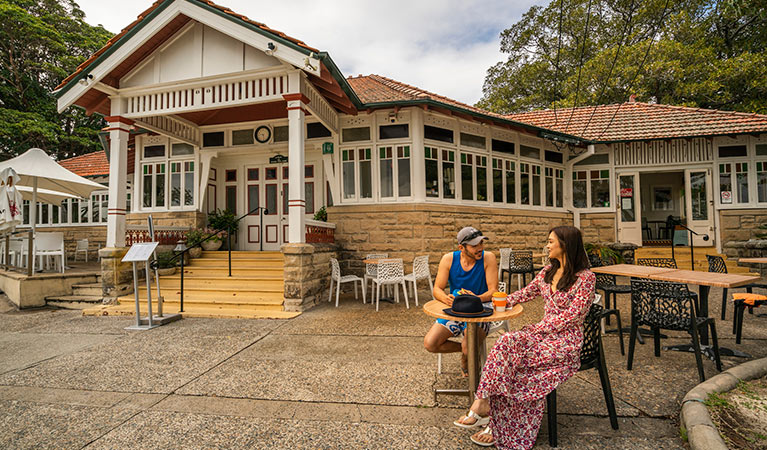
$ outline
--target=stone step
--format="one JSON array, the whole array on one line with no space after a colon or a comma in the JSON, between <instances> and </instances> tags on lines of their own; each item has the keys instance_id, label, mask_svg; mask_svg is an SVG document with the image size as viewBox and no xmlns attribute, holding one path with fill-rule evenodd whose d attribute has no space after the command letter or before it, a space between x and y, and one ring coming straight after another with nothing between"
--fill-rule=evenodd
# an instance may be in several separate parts
<instances>
[{"instance_id":1,"label":"stone step","mask_svg":"<svg viewBox=\"0 0 767 450\"><path fill-rule=\"evenodd\" d=\"M282 253L278 251L267 251L263 252L255 251L232 251L231 253L232 259L247 259L272 260L277 260L282 261L283 257ZM230 253L226 251L202 251L202 258L215 259L228 259Z\"/></svg>"},{"instance_id":2,"label":"stone step","mask_svg":"<svg viewBox=\"0 0 767 450\"><path fill-rule=\"evenodd\" d=\"M187 289L185 285L184 294L184 301L189 302L218 304L267 305L282 305L284 298L282 289L270 291L239 290L235 291L223 289L216 291L209 289ZM180 302L180 289L161 289L161 293L166 302ZM146 302L146 288L140 288L139 293L139 297L140 301ZM134 295L131 294L126 296L120 297L120 301L134 301ZM152 298L156 298L157 292L155 286L152 286Z\"/></svg>"},{"instance_id":3,"label":"stone step","mask_svg":"<svg viewBox=\"0 0 767 450\"><path fill-rule=\"evenodd\" d=\"M249 269L283 268L283 259L278 259L270 260L266 259L244 258L232 259L232 268L251 268ZM190 267L201 267L224 268L228 268L228 259L222 258L195 258L187 265Z\"/></svg>"},{"instance_id":4,"label":"stone step","mask_svg":"<svg viewBox=\"0 0 767 450\"><path fill-rule=\"evenodd\" d=\"M102 303L103 295L67 295L63 296L56 296L46 297L46 304L49 306L65 309L82 309L91 308Z\"/></svg>"},{"instance_id":5,"label":"stone step","mask_svg":"<svg viewBox=\"0 0 767 450\"><path fill-rule=\"evenodd\" d=\"M188 299L185 294L184 307L191 306L198 308L218 309L223 308L234 310L243 310L280 311L284 310L282 302L273 301L273 303L263 300L257 301L244 301L240 302L236 301L224 300L219 301L208 299L203 300L197 299ZM164 309L167 305L172 308L179 309L180 303L177 297L169 299L164 296ZM135 310L135 300L131 297L122 297L118 299L118 305L131 305ZM145 298L139 300L140 307L145 308L147 303ZM155 312L157 309L157 302L153 295L152 307Z\"/></svg>"},{"instance_id":6,"label":"stone step","mask_svg":"<svg viewBox=\"0 0 767 450\"><path fill-rule=\"evenodd\" d=\"M279 310L241 309L231 308L223 306L217 307L208 307L199 305L189 304L185 300L182 316L186 318L194 317L203 318L278 319L290 319L296 317L302 313L299 312L290 312ZM120 316L135 316L135 306L132 302L131 304L109 305L101 305L83 310L83 315L92 316L105 316L109 315ZM164 313L171 314L179 313L179 304L174 304L164 303ZM145 316L147 313L145 302L140 307L141 314ZM153 302L153 308L157 307ZM153 309L153 313L156 313L156 309Z\"/></svg>"},{"instance_id":7,"label":"stone step","mask_svg":"<svg viewBox=\"0 0 767 450\"><path fill-rule=\"evenodd\" d=\"M73 295L92 296L100 296L103 294L102 287L101 283L85 283L81 284L76 284L72 286L73 291Z\"/></svg>"}]
</instances>

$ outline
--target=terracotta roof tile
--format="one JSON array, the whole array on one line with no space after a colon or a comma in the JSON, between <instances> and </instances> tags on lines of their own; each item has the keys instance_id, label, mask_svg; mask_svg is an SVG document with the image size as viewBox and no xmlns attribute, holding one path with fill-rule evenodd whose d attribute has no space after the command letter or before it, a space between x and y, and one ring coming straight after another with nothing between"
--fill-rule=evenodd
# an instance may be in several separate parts
<instances>
[{"instance_id":1,"label":"terracotta roof tile","mask_svg":"<svg viewBox=\"0 0 767 450\"><path fill-rule=\"evenodd\" d=\"M767 132L767 115L636 102L629 102L621 104L604 105L552 110L541 110L508 115L508 119L578 136L584 139L600 142L607 142L675 138Z\"/></svg>"},{"instance_id":2,"label":"terracotta roof tile","mask_svg":"<svg viewBox=\"0 0 767 450\"><path fill-rule=\"evenodd\" d=\"M119 33L111 38L106 44L89 58L77 67L77 69L60 83L54 90L57 90L63 87L76 77L88 66L96 59L105 52L124 36L160 5L164 2L174 0L156 0L148 9L144 11L130 24ZM238 14L226 7L217 4L209 0L194 0L198 2L206 4L223 12L255 26L269 33L273 34L289 41L312 52L319 53L319 50L309 46L302 41L287 35L284 33L270 28L264 24L250 19L243 15Z\"/></svg>"},{"instance_id":3,"label":"terracotta roof tile","mask_svg":"<svg viewBox=\"0 0 767 450\"><path fill-rule=\"evenodd\" d=\"M105 151L101 150L67 159L58 162L60 165L76 174L84 177L105 176L109 175L109 163ZM130 174L134 172L135 149L131 146L128 150L127 173Z\"/></svg>"}]
</instances>

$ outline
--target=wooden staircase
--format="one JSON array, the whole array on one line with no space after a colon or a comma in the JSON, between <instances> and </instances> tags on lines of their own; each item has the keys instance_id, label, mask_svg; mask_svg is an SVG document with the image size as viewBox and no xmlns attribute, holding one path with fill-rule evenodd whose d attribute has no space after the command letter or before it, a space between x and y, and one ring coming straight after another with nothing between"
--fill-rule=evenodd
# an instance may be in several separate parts
<instances>
[{"instance_id":1,"label":"wooden staircase","mask_svg":"<svg viewBox=\"0 0 767 450\"><path fill-rule=\"evenodd\" d=\"M698 247L694 247L695 269L693 270L707 272L708 268L707 254L721 256L725 259L725 263L729 273L749 274L749 267L737 266L737 261L728 259L725 255L717 253L715 247ZM672 258L671 247L642 247L635 250L635 258ZM683 269L690 270L692 266L690 258L690 247L674 247L674 256L679 269Z\"/></svg>"},{"instance_id":2,"label":"wooden staircase","mask_svg":"<svg viewBox=\"0 0 767 450\"><path fill-rule=\"evenodd\" d=\"M202 257L193 259L184 269L184 317L251 318L293 318L301 313L284 311L283 255L279 252L232 251L232 276L228 277L228 252L215 251L202 253ZM181 275L178 268L176 274L160 277L160 289L164 299L163 308L166 313L178 313L180 308L180 285ZM135 303L134 294L119 298L119 304L92 308L84 311L84 315L135 315ZM146 314L146 286L140 284L139 299L142 314ZM157 312L157 294L156 283L152 282L152 305L153 313Z\"/></svg>"}]
</instances>

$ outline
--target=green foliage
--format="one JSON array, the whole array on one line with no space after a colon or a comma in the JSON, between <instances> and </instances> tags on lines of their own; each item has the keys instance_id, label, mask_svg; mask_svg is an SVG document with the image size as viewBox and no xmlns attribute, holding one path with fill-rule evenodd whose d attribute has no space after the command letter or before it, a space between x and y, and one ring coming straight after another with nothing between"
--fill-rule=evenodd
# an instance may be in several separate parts
<instances>
[{"instance_id":1,"label":"green foliage","mask_svg":"<svg viewBox=\"0 0 767 450\"><path fill-rule=\"evenodd\" d=\"M509 57L488 70L483 90L485 94L477 105L502 114L550 107L566 107L626 102L632 93L641 101L750 112L767 113L767 72L763 70L767 61L767 4L745 0L590 0L553 0L546 6L532 6L516 24L501 33L501 51ZM561 17L561 46L557 53L560 27L560 4L564 13Z\"/></svg>"},{"instance_id":2,"label":"green foliage","mask_svg":"<svg viewBox=\"0 0 767 450\"><path fill-rule=\"evenodd\" d=\"M239 224L234 213L228 210L217 209L216 211L208 214L208 225L215 230L226 231L231 231L234 235L237 232Z\"/></svg>"},{"instance_id":3,"label":"green foliage","mask_svg":"<svg viewBox=\"0 0 767 450\"><path fill-rule=\"evenodd\" d=\"M158 268L162 269L175 267L178 261L179 260L173 260L174 256L175 256L173 252L169 251L159 252L158 251L157 256Z\"/></svg>"},{"instance_id":4,"label":"green foliage","mask_svg":"<svg viewBox=\"0 0 767 450\"><path fill-rule=\"evenodd\" d=\"M731 408L732 406L725 396L715 392L711 392L703 403L707 406L711 408Z\"/></svg>"},{"instance_id":5,"label":"green foliage","mask_svg":"<svg viewBox=\"0 0 767 450\"><path fill-rule=\"evenodd\" d=\"M609 247L600 244L586 243L585 242L584 247L588 255L597 255L604 264L621 264L625 262L623 256L619 253Z\"/></svg>"},{"instance_id":6,"label":"green foliage","mask_svg":"<svg viewBox=\"0 0 767 450\"><path fill-rule=\"evenodd\" d=\"M314 218L314 220L320 221L327 222L327 212L325 206L323 206L315 213Z\"/></svg>"},{"instance_id":7,"label":"green foliage","mask_svg":"<svg viewBox=\"0 0 767 450\"><path fill-rule=\"evenodd\" d=\"M61 113L57 113L57 102L50 92L81 63L105 44L112 35L101 26L94 27L84 22L84 14L73 0L0 0L0 71L0 160L15 156L32 147L40 147L58 160L99 150L98 131L106 124L100 116L88 116L79 108L69 108Z\"/></svg>"},{"instance_id":8,"label":"green foliage","mask_svg":"<svg viewBox=\"0 0 767 450\"><path fill-rule=\"evenodd\" d=\"M203 229L196 229L196 228L188 231L186 235L186 246L190 248L197 246L208 236Z\"/></svg>"}]
</instances>

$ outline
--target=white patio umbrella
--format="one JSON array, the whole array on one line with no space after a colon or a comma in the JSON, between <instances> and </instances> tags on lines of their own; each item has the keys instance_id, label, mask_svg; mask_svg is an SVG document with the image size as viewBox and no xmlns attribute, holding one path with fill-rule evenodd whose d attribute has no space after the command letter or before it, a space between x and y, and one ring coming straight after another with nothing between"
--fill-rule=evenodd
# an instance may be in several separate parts
<instances>
[{"instance_id":1,"label":"white patio umbrella","mask_svg":"<svg viewBox=\"0 0 767 450\"><path fill-rule=\"evenodd\" d=\"M19 186L28 186L32 188L32 194L30 212L30 223L34 232L36 225L36 206L39 190L42 189L70 195L80 198L89 198L93 191L104 189L103 185L90 181L68 170L57 163L40 148L33 148L19 156L0 163L0 171L11 166L20 178Z\"/></svg>"},{"instance_id":2,"label":"white patio umbrella","mask_svg":"<svg viewBox=\"0 0 767 450\"><path fill-rule=\"evenodd\" d=\"M0 169L0 232L13 231L14 228L22 223L22 195L15 185L21 180L17 173L11 168Z\"/></svg>"},{"instance_id":3,"label":"white patio umbrella","mask_svg":"<svg viewBox=\"0 0 767 450\"><path fill-rule=\"evenodd\" d=\"M38 189L37 194L37 202L50 204L59 206L64 201L70 199L77 199L80 197L64 193L43 189ZM21 194L23 200L31 201L34 195L33 188L28 186L18 186L17 189Z\"/></svg>"}]
</instances>

